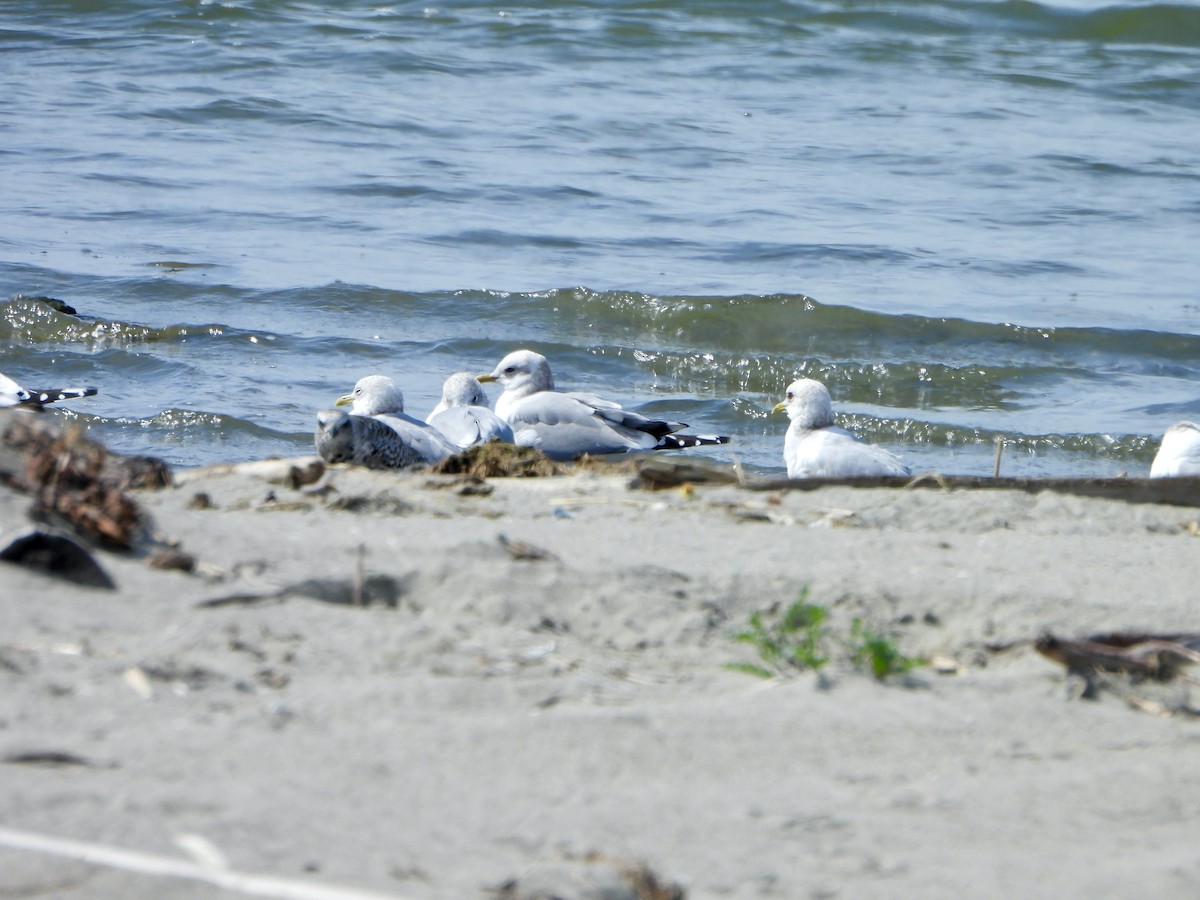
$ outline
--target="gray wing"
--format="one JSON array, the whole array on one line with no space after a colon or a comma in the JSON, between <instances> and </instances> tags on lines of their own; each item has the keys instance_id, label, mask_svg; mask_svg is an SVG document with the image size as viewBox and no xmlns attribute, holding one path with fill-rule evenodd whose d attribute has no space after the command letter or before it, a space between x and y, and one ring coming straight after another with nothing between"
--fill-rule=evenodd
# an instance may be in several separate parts
<instances>
[{"instance_id":1,"label":"gray wing","mask_svg":"<svg viewBox=\"0 0 1200 900\"><path fill-rule=\"evenodd\" d=\"M430 463L439 461L456 452L458 448L452 444L438 431L432 428L428 424L409 416L401 414L390 414L371 417L390 428L409 446L419 453L423 460Z\"/></svg>"},{"instance_id":2,"label":"gray wing","mask_svg":"<svg viewBox=\"0 0 1200 900\"><path fill-rule=\"evenodd\" d=\"M478 406L449 406L430 416L428 425L442 434L452 444L461 449L496 440L508 443L514 443L513 429L489 408Z\"/></svg>"},{"instance_id":3,"label":"gray wing","mask_svg":"<svg viewBox=\"0 0 1200 900\"><path fill-rule=\"evenodd\" d=\"M509 420L517 444L536 447L552 459L572 459L584 454L605 454L654 449L659 440L653 432L637 427L653 424L666 426L670 423L655 423L636 414L625 412L614 406L597 407L574 396L555 392L539 392L521 400L512 411Z\"/></svg>"},{"instance_id":4,"label":"gray wing","mask_svg":"<svg viewBox=\"0 0 1200 900\"><path fill-rule=\"evenodd\" d=\"M570 397L598 409L621 409L620 404L606 399L594 394L586 392L561 392L565 396Z\"/></svg>"},{"instance_id":5,"label":"gray wing","mask_svg":"<svg viewBox=\"0 0 1200 900\"><path fill-rule=\"evenodd\" d=\"M687 426L683 423L650 419L637 413L627 411L617 406L606 406L594 408L594 414L615 427L627 430L631 432L639 432L653 436L656 442L666 436L681 430Z\"/></svg>"}]
</instances>

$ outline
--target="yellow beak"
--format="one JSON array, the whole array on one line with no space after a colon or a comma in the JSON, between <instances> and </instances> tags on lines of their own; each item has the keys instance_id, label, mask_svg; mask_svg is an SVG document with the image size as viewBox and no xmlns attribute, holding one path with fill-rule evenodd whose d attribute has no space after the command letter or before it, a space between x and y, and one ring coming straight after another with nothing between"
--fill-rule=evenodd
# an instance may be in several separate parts
<instances>
[{"instance_id":1,"label":"yellow beak","mask_svg":"<svg viewBox=\"0 0 1200 900\"><path fill-rule=\"evenodd\" d=\"M481 374L476 376L476 378L479 382L484 383L496 382L498 380L493 374L487 373L489 374Z\"/></svg>"},{"instance_id":2,"label":"yellow beak","mask_svg":"<svg viewBox=\"0 0 1200 900\"><path fill-rule=\"evenodd\" d=\"M348 394L340 397L335 401L335 406L339 407L348 406L352 406L354 402L354 398L352 394Z\"/></svg>"},{"instance_id":3,"label":"yellow beak","mask_svg":"<svg viewBox=\"0 0 1200 900\"><path fill-rule=\"evenodd\" d=\"M787 401L780 401L772 408L772 413L777 413L785 411L787 406Z\"/></svg>"}]
</instances>

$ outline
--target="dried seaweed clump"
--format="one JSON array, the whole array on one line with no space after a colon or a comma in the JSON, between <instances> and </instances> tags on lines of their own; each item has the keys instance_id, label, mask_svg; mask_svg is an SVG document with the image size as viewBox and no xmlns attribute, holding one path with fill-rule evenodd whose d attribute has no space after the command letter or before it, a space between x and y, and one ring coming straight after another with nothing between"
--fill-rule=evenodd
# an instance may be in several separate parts
<instances>
[{"instance_id":1,"label":"dried seaweed clump","mask_svg":"<svg viewBox=\"0 0 1200 900\"><path fill-rule=\"evenodd\" d=\"M493 477L535 477L563 475L564 469L550 460L538 450L500 442L492 441L469 449L432 465L429 471L436 474L468 475L482 478Z\"/></svg>"},{"instance_id":2,"label":"dried seaweed clump","mask_svg":"<svg viewBox=\"0 0 1200 900\"><path fill-rule=\"evenodd\" d=\"M125 493L109 465L111 455L102 445L86 437L77 425L60 430L13 418L4 435L4 442L25 456L22 486L34 496L33 515L37 519L67 523L80 535L108 547L124 550L130 549L140 527L141 515L137 503Z\"/></svg>"}]
</instances>

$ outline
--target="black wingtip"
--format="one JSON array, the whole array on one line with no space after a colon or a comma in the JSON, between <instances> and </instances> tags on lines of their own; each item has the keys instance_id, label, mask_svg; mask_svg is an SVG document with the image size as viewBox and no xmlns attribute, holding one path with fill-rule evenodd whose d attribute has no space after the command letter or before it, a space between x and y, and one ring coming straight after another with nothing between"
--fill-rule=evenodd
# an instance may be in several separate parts
<instances>
[{"instance_id":1,"label":"black wingtip","mask_svg":"<svg viewBox=\"0 0 1200 900\"><path fill-rule=\"evenodd\" d=\"M50 389L31 391L31 399L38 405L51 403L61 400L92 396L98 394L98 389L94 387L71 387L69 388Z\"/></svg>"},{"instance_id":2,"label":"black wingtip","mask_svg":"<svg viewBox=\"0 0 1200 900\"><path fill-rule=\"evenodd\" d=\"M655 448L660 450L681 449L698 446L727 444L731 442L731 437L722 435L669 434L663 437Z\"/></svg>"}]
</instances>

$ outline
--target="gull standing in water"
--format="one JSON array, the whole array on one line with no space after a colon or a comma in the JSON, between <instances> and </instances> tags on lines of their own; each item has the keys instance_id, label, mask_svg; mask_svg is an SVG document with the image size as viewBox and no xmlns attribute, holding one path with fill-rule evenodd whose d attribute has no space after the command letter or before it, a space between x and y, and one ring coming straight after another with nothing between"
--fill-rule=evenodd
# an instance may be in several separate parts
<instances>
[{"instance_id":1,"label":"gull standing in water","mask_svg":"<svg viewBox=\"0 0 1200 900\"><path fill-rule=\"evenodd\" d=\"M0 408L12 407L42 411L46 405L60 400L97 395L97 389L92 387L73 387L37 390L29 390L22 387L11 378L0 373Z\"/></svg>"},{"instance_id":2,"label":"gull standing in water","mask_svg":"<svg viewBox=\"0 0 1200 900\"><path fill-rule=\"evenodd\" d=\"M444 383L441 399L427 418L428 425L440 432L460 450L495 440L513 444L514 439L511 427L490 408L487 397L479 381L468 372L460 372L451 375Z\"/></svg>"},{"instance_id":3,"label":"gull standing in water","mask_svg":"<svg viewBox=\"0 0 1200 900\"><path fill-rule=\"evenodd\" d=\"M374 375L359 379L352 393L336 400L336 407L350 406L349 412L339 409L318 412L314 443L318 454L327 462L350 462L370 468L404 468L415 465L437 462L455 453L457 449L442 434L425 423L404 413L403 394L389 377Z\"/></svg>"},{"instance_id":4,"label":"gull standing in water","mask_svg":"<svg viewBox=\"0 0 1200 900\"><path fill-rule=\"evenodd\" d=\"M550 459L567 460L586 454L606 454L668 449L679 449L693 446L728 443L729 437L677 434L686 424L655 420L624 410L617 404L589 394L556 392L549 364L545 357L531 350L521 349L508 354L491 373L478 376L479 382L498 382L505 388L496 404L496 413L511 425L516 445L536 447Z\"/></svg>"},{"instance_id":5,"label":"gull standing in water","mask_svg":"<svg viewBox=\"0 0 1200 900\"><path fill-rule=\"evenodd\" d=\"M1150 477L1200 476L1200 425L1187 421L1181 421L1170 426L1165 432L1158 451L1151 466Z\"/></svg>"},{"instance_id":6,"label":"gull standing in water","mask_svg":"<svg viewBox=\"0 0 1200 900\"><path fill-rule=\"evenodd\" d=\"M888 450L865 443L849 432L835 425L829 392L822 383L809 379L799 379L788 386L785 398L774 406L773 412L785 411L791 421L784 441L784 456L789 478L807 478L816 477L839 478L889 476L909 476L912 470Z\"/></svg>"}]
</instances>

